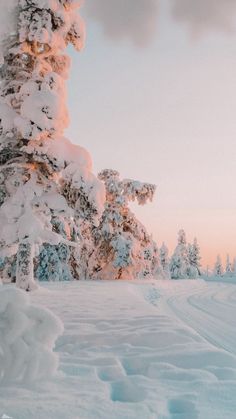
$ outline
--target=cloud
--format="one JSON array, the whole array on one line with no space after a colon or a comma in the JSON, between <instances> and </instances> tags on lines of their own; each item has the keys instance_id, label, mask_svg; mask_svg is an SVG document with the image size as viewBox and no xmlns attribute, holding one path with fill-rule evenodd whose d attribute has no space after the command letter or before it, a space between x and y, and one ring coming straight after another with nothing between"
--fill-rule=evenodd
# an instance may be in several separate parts
<instances>
[{"instance_id":1,"label":"cloud","mask_svg":"<svg viewBox=\"0 0 236 419\"><path fill-rule=\"evenodd\" d=\"M0 7L1 11L0 16L0 39L1 39L5 36L10 34L16 30L16 10L18 5L18 1L16 0L7 0L7 2L4 0L0 0Z\"/></svg>"},{"instance_id":2,"label":"cloud","mask_svg":"<svg viewBox=\"0 0 236 419\"><path fill-rule=\"evenodd\" d=\"M86 7L85 8L87 16L95 20L101 24L105 35L114 40L127 39L131 40L135 44L139 46L145 46L151 39L157 27L158 5L160 0L86 0L85 3Z\"/></svg>"},{"instance_id":3,"label":"cloud","mask_svg":"<svg viewBox=\"0 0 236 419\"><path fill-rule=\"evenodd\" d=\"M17 29L16 22L16 9L18 4L18 0L7 0L7 2L4 0L0 0L0 11L1 9L0 18L0 67L3 62L3 41L6 36L13 34L16 30Z\"/></svg>"},{"instance_id":4,"label":"cloud","mask_svg":"<svg viewBox=\"0 0 236 419\"><path fill-rule=\"evenodd\" d=\"M198 35L207 31L216 30L230 33L235 30L236 16L236 0L170 0L171 5L172 15L176 21L178 21L187 24L192 33Z\"/></svg>"},{"instance_id":5,"label":"cloud","mask_svg":"<svg viewBox=\"0 0 236 419\"><path fill-rule=\"evenodd\" d=\"M153 37L157 29L158 23L159 5L166 3L168 1L170 13L175 21L185 25L193 35L200 35L210 31L219 31L227 33L234 32L236 27L236 0L89 0L85 0L85 10L88 18L92 18L102 26L104 33L108 38L115 40L129 39L135 44L141 46L145 46Z\"/></svg>"}]
</instances>

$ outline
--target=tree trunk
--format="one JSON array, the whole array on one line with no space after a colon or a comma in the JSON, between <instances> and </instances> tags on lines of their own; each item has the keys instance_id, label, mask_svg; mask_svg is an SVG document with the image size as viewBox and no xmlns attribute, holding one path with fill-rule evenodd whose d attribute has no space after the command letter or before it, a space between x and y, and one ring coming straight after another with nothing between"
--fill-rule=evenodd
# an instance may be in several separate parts
<instances>
[{"instance_id":1,"label":"tree trunk","mask_svg":"<svg viewBox=\"0 0 236 419\"><path fill-rule=\"evenodd\" d=\"M17 287L22 289L26 291L31 291L37 288L37 284L34 280L34 263L33 265L34 257L34 246L27 241L22 241L19 245L17 256L16 282Z\"/></svg>"}]
</instances>

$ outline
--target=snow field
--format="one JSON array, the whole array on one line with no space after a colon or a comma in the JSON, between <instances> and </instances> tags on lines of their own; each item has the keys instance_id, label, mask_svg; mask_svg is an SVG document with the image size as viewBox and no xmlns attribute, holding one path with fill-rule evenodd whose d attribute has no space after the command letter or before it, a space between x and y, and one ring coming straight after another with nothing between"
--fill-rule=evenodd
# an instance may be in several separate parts
<instances>
[{"instance_id":1,"label":"snow field","mask_svg":"<svg viewBox=\"0 0 236 419\"><path fill-rule=\"evenodd\" d=\"M65 326L64 335L57 340L56 351L59 356L59 375L48 382L38 382L32 387L26 386L7 387L0 393L0 416L4 413L19 419L113 419L234 419L236 408L236 349L235 322L236 286L232 284L209 283L196 281L157 281L141 282L107 281L49 284L30 295L34 304L42 304L60 317Z\"/></svg>"}]
</instances>

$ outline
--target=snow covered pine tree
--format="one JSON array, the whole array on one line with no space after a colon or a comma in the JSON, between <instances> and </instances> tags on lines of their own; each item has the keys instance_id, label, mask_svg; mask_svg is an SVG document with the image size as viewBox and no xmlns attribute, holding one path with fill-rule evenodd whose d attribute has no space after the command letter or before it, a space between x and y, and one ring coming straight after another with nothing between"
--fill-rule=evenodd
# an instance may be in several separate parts
<instances>
[{"instance_id":1,"label":"snow covered pine tree","mask_svg":"<svg viewBox=\"0 0 236 419\"><path fill-rule=\"evenodd\" d=\"M215 263L214 270L214 275L220 277L222 277L224 272L223 273L223 268L221 259L220 255L218 255Z\"/></svg>"},{"instance_id":2,"label":"snow covered pine tree","mask_svg":"<svg viewBox=\"0 0 236 419\"><path fill-rule=\"evenodd\" d=\"M234 258L232 264L232 272L233 276L236 276L236 258Z\"/></svg>"},{"instance_id":3,"label":"snow covered pine tree","mask_svg":"<svg viewBox=\"0 0 236 419\"><path fill-rule=\"evenodd\" d=\"M226 261L225 276L228 277L232 277L233 275L233 269L232 264L230 260L229 254L227 254Z\"/></svg>"},{"instance_id":4,"label":"snow covered pine tree","mask_svg":"<svg viewBox=\"0 0 236 419\"><path fill-rule=\"evenodd\" d=\"M160 262L164 275L166 279L170 279L170 266L169 255L168 257L169 252L167 246L163 243L160 249Z\"/></svg>"},{"instance_id":5,"label":"snow covered pine tree","mask_svg":"<svg viewBox=\"0 0 236 419\"><path fill-rule=\"evenodd\" d=\"M188 253L189 269L188 274L189 278L194 279L195 279L200 276L201 276L201 265L200 260L201 262L200 249L196 238L194 238L193 244L189 244L188 247Z\"/></svg>"},{"instance_id":6,"label":"snow covered pine tree","mask_svg":"<svg viewBox=\"0 0 236 419\"><path fill-rule=\"evenodd\" d=\"M11 0L14 4L14 17L11 29L2 41L3 64L1 68L0 105L0 247L1 268L3 279L17 282L18 287L29 291L35 287L34 270L40 278L47 269L60 280L64 275L69 276L67 267L73 266L73 274L80 262L77 257L79 246L82 240L79 228L84 218L96 224L103 209L104 187L91 172L92 168L90 156L85 150L70 143L62 134L69 121L65 101L66 97L65 84L70 62L68 56L61 53L70 42L79 51L83 42L83 25L78 14L79 0ZM55 257L47 257L48 253L59 252L57 265L55 267ZM72 254L74 245L76 256ZM75 224L75 216L79 220Z\"/></svg>"},{"instance_id":7,"label":"snow covered pine tree","mask_svg":"<svg viewBox=\"0 0 236 419\"><path fill-rule=\"evenodd\" d=\"M99 178L105 183L106 191L106 198L105 209L99 227L93 229L94 249L88 263L89 267L88 271L91 278L110 279L128 279L141 278L160 275L163 273L159 263L159 258L157 246L142 224L136 218L129 208L128 205L130 201L137 201L139 205L144 205L148 200L152 200L156 188L154 185L132 180L120 180L120 176L118 172L113 170L104 170L99 174Z\"/></svg>"},{"instance_id":8,"label":"snow covered pine tree","mask_svg":"<svg viewBox=\"0 0 236 419\"><path fill-rule=\"evenodd\" d=\"M178 234L178 243L170 262L170 268L171 278L174 279L183 279L188 277L189 273L189 264L187 246L185 230L181 229Z\"/></svg>"}]
</instances>

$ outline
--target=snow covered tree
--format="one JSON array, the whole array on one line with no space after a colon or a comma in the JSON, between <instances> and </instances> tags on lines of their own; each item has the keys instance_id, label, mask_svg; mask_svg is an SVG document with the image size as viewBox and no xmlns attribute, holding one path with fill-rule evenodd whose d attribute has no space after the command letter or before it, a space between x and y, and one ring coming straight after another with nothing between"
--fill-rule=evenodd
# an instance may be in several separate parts
<instances>
[{"instance_id":1,"label":"snow covered tree","mask_svg":"<svg viewBox=\"0 0 236 419\"><path fill-rule=\"evenodd\" d=\"M233 276L236 276L236 258L234 258L232 264L232 272Z\"/></svg>"},{"instance_id":2,"label":"snow covered tree","mask_svg":"<svg viewBox=\"0 0 236 419\"><path fill-rule=\"evenodd\" d=\"M181 255L179 250L176 248L171 258L170 263L170 271L171 279L182 279L185 277L184 272L184 267L182 261Z\"/></svg>"},{"instance_id":3,"label":"snow covered tree","mask_svg":"<svg viewBox=\"0 0 236 419\"><path fill-rule=\"evenodd\" d=\"M170 268L171 278L174 279L183 279L188 277L189 275L189 266L188 253L186 237L185 230L181 229L178 234L178 243L170 262Z\"/></svg>"},{"instance_id":4,"label":"snow covered tree","mask_svg":"<svg viewBox=\"0 0 236 419\"><path fill-rule=\"evenodd\" d=\"M210 278L208 277L212 276L212 272L209 265L208 265L204 268L202 268L201 273L202 276L205 277Z\"/></svg>"},{"instance_id":5,"label":"snow covered tree","mask_svg":"<svg viewBox=\"0 0 236 419\"><path fill-rule=\"evenodd\" d=\"M215 276L219 276L222 277L223 275L223 268L221 258L218 254L217 258L214 268L214 274Z\"/></svg>"},{"instance_id":6,"label":"snow covered tree","mask_svg":"<svg viewBox=\"0 0 236 419\"><path fill-rule=\"evenodd\" d=\"M86 151L80 147L73 145L62 134L68 123L68 115L65 102L66 98L65 80L68 74L70 59L62 52L70 43L79 51L83 42L83 25L78 14L79 0L15 0L15 12L11 31L2 41L2 48L3 63L0 70L1 81L0 92L0 256L3 261L2 272L13 276L10 280L16 280L18 286L26 290L35 288L34 269L41 278L46 265L54 265L55 269L68 277L68 271L65 266L70 267L71 257L75 263L73 255L82 245L82 238L79 228L85 218L96 225L103 208L104 192L102 183L91 173L92 167L90 157ZM61 252L62 245L67 247L66 256L58 256L60 262L51 262L57 259L56 253ZM16 265L15 274L11 268L12 263Z\"/></svg>"},{"instance_id":7,"label":"snow covered tree","mask_svg":"<svg viewBox=\"0 0 236 419\"><path fill-rule=\"evenodd\" d=\"M229 277L232 277L233 273L233 268L231 263L230 260L229 254L227 254L226 260L226 264L225 275Z\"/></svg>"},{"instance_id":8,"label":"snow covered tree","mask_svg":"<svg viewBox=\"0 0 236 419\"><path fill-rule=\"evenodd\" d=\"M162 270L160 266L157 246L142 224L136 218L129 208L129 202L136 201L143 206L148 200L152 201L155 190L155 186L147 183L143 183L132 180L121 180L118 172L113 170L104 170L99 174L99 178L104 182L106 190L106 197L105 210L102 216L99 227L93 229L94 248L93 252L88 262L88 267L89 276L93 278L110 279L129 279L154 276L160 274Z\"/></svg>"},{"instance_id":9,"label":"snow covered tree","mask_svg":"<svg viewBox=\"0 0 236 419\"><path fill-rule=\"evenodd\" d=\"M160 257L160 263L164 274L166 279L170 279L170 264L169 255L168 257L169 252L167 246L163 243L160 249L160 253L159 251Z\"/></svg>"},{"instance_id":10,"label":"snow covered tree","mask_svg":"<svg viewBox=\"0 0 236 419\"><path fill-rule=\"evenodd\" d=\"M188 247L188 257L189 267L188 274L189 278L190 278L194 279L200 276L201 276L201 265L200 261L201 261L200 253L200 249L196 238L194 238L193 244L189 244Z\"/></svg>"},{"instance_id":11,"label":"snow covered tree","mask_svg":"<svg viewBox=\"0 0 236 419\"><path fill-rule=\"evenodd\" d=\"M54 246L47 244L42 247L40 254L35 263L34 272L36 278L40 281L59 281L63 280L65 281L69 281L73 279L72 273L69 266L70 254L69 247L61 242L58 246Z\"/></svg>"}]
</instances>

